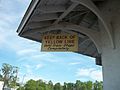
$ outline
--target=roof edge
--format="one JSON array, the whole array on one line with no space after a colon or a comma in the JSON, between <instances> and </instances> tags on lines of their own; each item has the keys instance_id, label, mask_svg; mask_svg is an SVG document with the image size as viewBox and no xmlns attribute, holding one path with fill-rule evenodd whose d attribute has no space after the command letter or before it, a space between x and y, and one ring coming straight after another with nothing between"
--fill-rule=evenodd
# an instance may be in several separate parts
<instances>
[{"instance_id":1,"label":"roof edge","mask_svg":"<svg viewBox=\"0 0 120 90\"><path fill-rule=\"evenodd\" d=\"M17 30L17 33L21 34L20 33L22 32L25 25L29 19L30 17L37 5L40 0L32 0L28 8L23 17L22 21L21 21L19 26Z\"/></svg>"}]
</instances>

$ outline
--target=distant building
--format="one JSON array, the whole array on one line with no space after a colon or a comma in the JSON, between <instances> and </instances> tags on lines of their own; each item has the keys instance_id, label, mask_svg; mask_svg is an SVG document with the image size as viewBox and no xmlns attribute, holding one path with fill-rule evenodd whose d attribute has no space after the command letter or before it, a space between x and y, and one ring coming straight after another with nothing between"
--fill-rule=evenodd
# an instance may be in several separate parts
<instances>
[{"instance_id":1,"label":"distant building","mask_svg":"<svg viewBox=\"0 0 120 90\"><path fill-rule=\"evenodd\" d=\"M2 90L3 84L2 80L1 82L0 80L0 90Z\"/></svg>"}]
</instances>

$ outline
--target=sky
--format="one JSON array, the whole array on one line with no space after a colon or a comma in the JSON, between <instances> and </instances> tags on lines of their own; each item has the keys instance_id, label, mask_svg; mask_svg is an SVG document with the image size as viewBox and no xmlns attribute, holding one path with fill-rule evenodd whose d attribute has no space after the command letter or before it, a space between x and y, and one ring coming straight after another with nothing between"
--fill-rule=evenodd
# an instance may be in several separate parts
<instances>
[{"instance_id":1,"label":"sky","mask_svg":"<svg viewBox=\"0 0 120 90\"><path fill-rule=\"evenodd\" d=\"M0 0L0 67L2 67L2 64L5 63L12 64L10 65L19 67L19 74L18 72L19 82L21 83L25 83L27 80L32 79L36 80L41 79L45 80L46 81L52 80L54 83L59 82L63 83L64 82L74 82L77 80L86 81L90 81L88 80L94 81L96 80L101 81L102 79L102 67L95 65L95 59L90 57L84 56L80 54L69 52L41 52L41 44L37 42L26 39L18 36L18 35L16 32L17 29L23 17L25 12L27 9L29 5L31 0Z\"/></svg>"}]
</instances>

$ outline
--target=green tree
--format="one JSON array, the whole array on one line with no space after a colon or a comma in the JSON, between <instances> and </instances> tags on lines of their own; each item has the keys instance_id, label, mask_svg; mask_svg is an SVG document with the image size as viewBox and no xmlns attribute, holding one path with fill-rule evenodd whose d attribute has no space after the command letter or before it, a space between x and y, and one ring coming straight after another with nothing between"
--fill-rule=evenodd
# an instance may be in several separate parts
<instances>
[{"instance_id":1,"label":"green tree","mask_svg":"<svg viewBox=\"0 0 120 90\"><path fill-rule=\"evenodd\" d=\"M101 82L95 81L94 85L92 86L94 86L94 90L102 90L103 88L103 82Z\"/></svg>"},{"instance_id":2,"label":"green tree","mask_svg":"<svg viewBox=\"0 0 120 90\"><path fill-rule=\"evenodd\" d=\"M25 90L36 90L36 81L31 79L32 80L27 81L25 85Z\"/></svg>"},{"instance_id":3,"label":"green tree","mask_svg":"<svg viewBox=\"0 0 120 90\"><path fill-rule=\"evenodd\" d=\"M92 81L87 81L86 84L87 90L92 90L92 85L93 85Z\"/></svg>"},{"instance_id":4,"label":"green tree","mask_svg":"<svg viewBox=\"0 0 120 90\"><path fill-rule=\"evenodd\" d=\"M86 82L84 82L83 84L82 82L81 89L79 90L87 90Z\"/></svg>"},{"instance_id":5,"label":"green tree","mask_svg":"<svg viewBox=\"0 0 120 90\"><path fill-rule=\"evenodd\" d=\"M81 88L82 85L82 82L80 80L76 80L75 87L76 90L81 90L82 86Z\"/></svg>"},{"instance_id":6,"label":"green tree","mask_svg":"<svg viewBox=\"0 0 120 90\"><path fill-rule=\"evenodd\" d=\"M43 82L44 81L40 79L40 80L37 81L37 87L38 89L36 90L46 90L46 84L47 83Z\"/></svg>"},{"instance_id":7,"label":"green tree","mask_svg":"<svg viewBox=\"0 0 120 90\"><path fill-rule=\"evenodd\" d=\"M54 89L52 81L51 80L49 81L47 87L48 85L48 89L45 90L53 90Z\"/></svg>"},{"instance_id":8,"label":"green tree","mask_svg":"<svg viewBox=\"0 0 120 90\"><path fill-rule=\"evenodd\" d=\"M97 86L98 84L98 90L102 90L103 88L103 82L98 82Z\"/></svg>"},{"instance_id":9,"label":"green tree","mask_svg":"<svg viewBox=\"0 0 120 90\"><path fill-rule=\"evenodd\" d=\"M61 83L55 83L57 84L53 85L52 81L50 81L47 83L42 80L41 79L36 81L31 79L31 80L28 81L24 86L24 87L16 89L19 90L102 90L103 84L102 82L97 82L99 81L94 82L94 83L90 81L84 82L79 81L81 80L76 80L76 83L68 83L64 82L64 85L59 84Z\"/></svg>"},{"instance_id":10,"label":"green tree","mask_svg":"<svg viewBox=\"0 0 120 90\"><path fill-rule=\"evenodd\" d=\"M68 90L67 87L67 83L65 82L64 81L63 90Z\"/></svg>"},{"instance_id":11,"label":"green tree","mask_svg":"<svg viewBox=\"0 0 120 90\"><path fill-rule=\"evenodd\" d=\"M13 73L9 82L9 87L12 88L16 88L14 87L18 86L17 79L18 81L18 67L13 66L12 70L13 68L12 72L13 70Z\"/></svg>"},{"instance_id":12,"label":"green tree","mask_svg":"<svg viewBox=\"0 0 120 90\"><path fill-rule=\"evenodd\" d=\"M25 90L25 87L20 87L16 90Z\"/></svg>"},{"instance_id":13,"label":"green tree","mask_svg":"<svg viewBox=\"0 0 120 90\"><path fill-rule=\"evenodd\" d=\"M14 81L14 87L17 80L17 74L18 70L17 66L16 68L13 66L9 64L5 63L2 64L2 65L0 77L1 78L0 81L1 79L4 83L3 82L3 86L2 90L4 90L4 89L5 86L9 87L12 81L13 83Z\"/></svg>"},{"instance_id":14,"label":"green tree","mask_svg":"<svg viewBox=\"0 0 120 90\"><path fill-rule=\"evenodd\" d=\"M54 86L54 90L61 90L62 88L60 83L56 83Z\"/></svg>"},{"instance_id":15,"label":"green tree","mask_svg":"<svg viewBox=\"0 0 120 90\"><path fill-rule=\"evenodd\" d=\"M68 83L67 86L67 90L73 90L74 88L74 84L72 83Z\"/></svg>"}]
</instances>

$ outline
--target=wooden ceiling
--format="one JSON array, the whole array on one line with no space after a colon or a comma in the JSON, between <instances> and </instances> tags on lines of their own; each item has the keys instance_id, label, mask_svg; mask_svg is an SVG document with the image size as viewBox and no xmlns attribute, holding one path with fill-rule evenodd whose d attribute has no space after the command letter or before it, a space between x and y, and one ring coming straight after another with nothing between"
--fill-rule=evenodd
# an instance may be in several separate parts
<instances>
[{"instance_id":1,"label":"wooden ceiling","mask_svg":"<svg viewBox=\"0 0 120 90\"><path fill-rule=\"evenodd\" d=\"M32 1L22 20L20 25L17 31L19 35L19 36L33 40L40 42L42 37L41 36L44 32L48 32L50 28L52 26L56 27L55 26L60 24L61 26L61 28L57 28L52 30L60 30L63 32L70 33L74 32L78 33L79 37L79 51L76 53L78 53L96 58L100 57L100 54L97 49L94 43L89 37L89 36L84 33L81 33L83 32L78 30L78 31L71 28L68 29L70 30L65 30L69 28L62 28L62 24L64 27L64 24L67 25L80 27L80 29L83 29L89 32L99 32L100 30L99 31L98 17L90 10L84 6L79 4L80 3L71 2L75 0L32 0ZM103 1L105 0L92 0L92 1L99 9L99 5L105 2ZM23 21L27 20L26 21L26 22ZM46 31L47 29L48 31Z\"/></svg>"}]
</instances>

